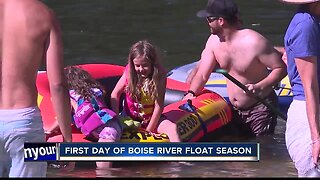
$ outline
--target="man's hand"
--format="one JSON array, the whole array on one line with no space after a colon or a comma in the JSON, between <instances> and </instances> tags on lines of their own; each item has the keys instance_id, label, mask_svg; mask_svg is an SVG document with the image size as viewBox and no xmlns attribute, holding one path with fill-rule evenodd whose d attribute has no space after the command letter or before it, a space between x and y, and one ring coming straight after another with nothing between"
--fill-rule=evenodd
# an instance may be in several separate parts
<instances>
[{"instance_id":1,"label":"man's hand","mask_svg":"<svg viewBox=\"0 0 320 180\"><path fill-rule=\"evenodd\" d=\"M249 84L245 85L248 90L249 91L244 93L248 93L246 94L256 96L258 97L261 97L262 93L262 90L257 85L253 84Z\"/></svg>"},{"instance_id":2,"label":"man's hand","mask_svg":"<svg viewBox=\"0 0 320 180\"><path fill-rule=\"evenodd\" d=\"M194 94L189 93L185 95L182 100L194 99L196 97L192 95Z\"/></svg>"}]
</instances>

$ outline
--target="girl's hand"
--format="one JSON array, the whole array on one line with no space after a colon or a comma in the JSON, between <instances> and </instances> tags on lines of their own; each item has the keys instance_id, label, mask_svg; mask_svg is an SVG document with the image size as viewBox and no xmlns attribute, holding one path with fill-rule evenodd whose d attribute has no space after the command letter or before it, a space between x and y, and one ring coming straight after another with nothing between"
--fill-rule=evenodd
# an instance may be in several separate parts
<instances>
[{"instance_id":1,"label":"girl's hand","mask_svg":"<svg viewBox=\"0 0 320 180\"><path fill-rule=\"evenodd\" d=\"M57 128L55 129L50 131L50 130L45 131L46 141L50 138L61 134L61 132L59 128Z\"/></svg>"},{"instance_id":2,"label":"girl's hand","mask_svg":"<svg viewBox=\"0 0 320 180\"><path fill-rule=\"evenodd\" d=\"M145 132L152 135L156 133L158 132L154 131L148 130L148 128L145 129L143 128L138 129L143 132Z\"/></svg>"},{"instance_id":3,"label":"girl's hand","mask_svg":"<svg viewBox=\"0 0 320 180\"><path fill-rule=\"evenodd\" d=\"M146 131L152 134L156 133L156 132L153 128L153 130L147 128Z\"/></svg>"}]
</instances>

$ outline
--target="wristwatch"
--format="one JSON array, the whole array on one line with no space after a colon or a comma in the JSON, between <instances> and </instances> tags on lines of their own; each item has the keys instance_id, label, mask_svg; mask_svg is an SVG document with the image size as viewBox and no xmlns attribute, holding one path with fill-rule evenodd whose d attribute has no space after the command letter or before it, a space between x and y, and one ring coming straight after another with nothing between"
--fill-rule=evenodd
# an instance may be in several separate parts
<instances>
[{"instance_id":1,"label":"wristwatch","mask_svg":"<svg viewBox=\"0 0 320 180\"><path fill-rule=\"evenodd\" d=\"M196 95L194 91L190 90L189 90L183 95L185 96L190 93L191 94L195 97Z\"/></svg>"}]
</instances>

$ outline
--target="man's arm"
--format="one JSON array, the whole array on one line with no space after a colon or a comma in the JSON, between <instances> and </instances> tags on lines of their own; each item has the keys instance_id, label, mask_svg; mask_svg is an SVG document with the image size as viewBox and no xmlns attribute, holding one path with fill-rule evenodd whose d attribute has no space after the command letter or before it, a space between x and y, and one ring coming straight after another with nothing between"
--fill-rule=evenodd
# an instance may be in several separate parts
<instances>
[{"instance_id":1,"label":"man's arm","mask_svg":"<svg viewBox=\"0 0 320 180\"><path fill-rule=\"evenodd\" d=\"M281 60L281 54L269 43L267 39L263 38L260 38L258 42L259 44L256 49L258 53L258 58L262 64L263 64L271 70L270 74L264 79L256 84L262 90L268 87L271 87L277 85L287 74L286 67L285 63Z\"/></svg>"},{"instance_id":2,"label":"man's arm","mask_svg":"<svg viewBox=\"0 0 320 180\"><path fill-rule=\"evenodd\" d=\"M283 46L274 46L275 49L282 55L282 59L287 66L287 57L285 49Z\"/></svg>"},{"instance_id":3,"label":"man's arm","mask_svg":"<svg viewBox=\"0 0 320 180\"><path fill-rule=\"evenodd\" d=\"M201 59L198 64L198 69L196 72L196 74L193 79L190 86L189 90L195 93L195 95L198 95L204 87L212 71L216 65L217 63L214 53L211 47L212 46L210 41L211 39L209 38L205 48L202 53L201 55ZM193 97L193 94L189 93L182 99L189 99Z\"/></svg>"},{"instance_id":4,"label":"man's arm","mask_svg":"<svg viewBox=\"0 0 320 180\"><path fill-rule=\"evenodd\" d=\"M192 84L191 83L199 68L200 61L199 60L196 64L196 65L191 71L188 75L186 81L186 83Z\"/></svg>"},{"instance_id":5,"label":"man's arm","mask_svg":"<svg viewBox=\"0 0 320 180\"><path fill-rule=\"evenodd\" d=\"M285 52L285 48L282 46L274 46L274 50L275 49L281 54L283 54Z\"/></svg>"},{"instance_id":6,"label":"man's arm","mask_svg":"<svg viewBox=\"0 0 320 180\"><path fill-rule=\"evenodd\" d=\"M71 121L71 110L70 99L69 95L66 81L63 70L63 46L61 37L61 33L60 26L54 14L52 12L52 28L50 33L48 50L47 51L46 63L47 67L47 72L52 100L53 105L59 125L61 131L65 142L72 142Z\"/></svg>"}]
</instances>

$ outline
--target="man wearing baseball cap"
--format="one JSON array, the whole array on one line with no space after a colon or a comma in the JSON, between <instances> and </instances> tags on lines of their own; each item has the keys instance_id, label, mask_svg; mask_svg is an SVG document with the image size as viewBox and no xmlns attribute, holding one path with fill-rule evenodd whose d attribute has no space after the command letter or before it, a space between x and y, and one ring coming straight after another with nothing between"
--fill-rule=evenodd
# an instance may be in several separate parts
<instances>
[{"instance_id":1,"label":"man wearing baseball cap","mask_svg":"<svg viewBox=\"0 0 320 180\"><path fill-rule=\"evenodd\" d=\"M229 1L213 0L209 0L207 5L206 9L198 11L197 16L202 18L211 17L209 16L218 17L222 17L232 19L238 17L238 8L236 4L232 1L228 0Z\"/></svg>"},{"instance_id":2,"label":"man wearing baseball cap","mask_svg":"<svg viewBox=\"0 0 320 180\"><path fill-rule=\"evenodd\" d=\"M285 34L284 43L287 56L288 74L292 88L293 96L293 100L288 110L288 117L286 125L286 145L291 158L295 164L299 177L320 177L320 171L317 166L320 150L319 109L320 111L319 100L320 70L320 40L320 27L319 23L320 13L320 0L282 0L285 2L290 3L299 4L298 9L290 23Z\"/></svg>"},{"instance_id":3,"label":"man wearing baseball cap","mask_svg":"<svg viewBox=\"0 0 320 180\"><path fill-rule=\"evenodd\" d=\"M278 99L272 87L278 83L286 74L286 67L279 53L273 47L268 40L256 31L249 29L239 29L240 24L238 8L235 2L231 0L209 0L206 8L198 12L197 17L206 18L208 24L211 32L204 49L201 54L201 58L198 69L191 82L190 88L184 99L189 99L198 94L204 86L213 70L217 66L226 70L232 76L238 80L248 88L249 92L244 93L242 89L230 81L227 81L227 90L233 109L233 122L242 133L257 136L273 134L277 121L277 114L260 102L253 96L258 96L274 107L278 107ZM270 74L267 67L271 69Z\"/></svg>"}]
</instances>

